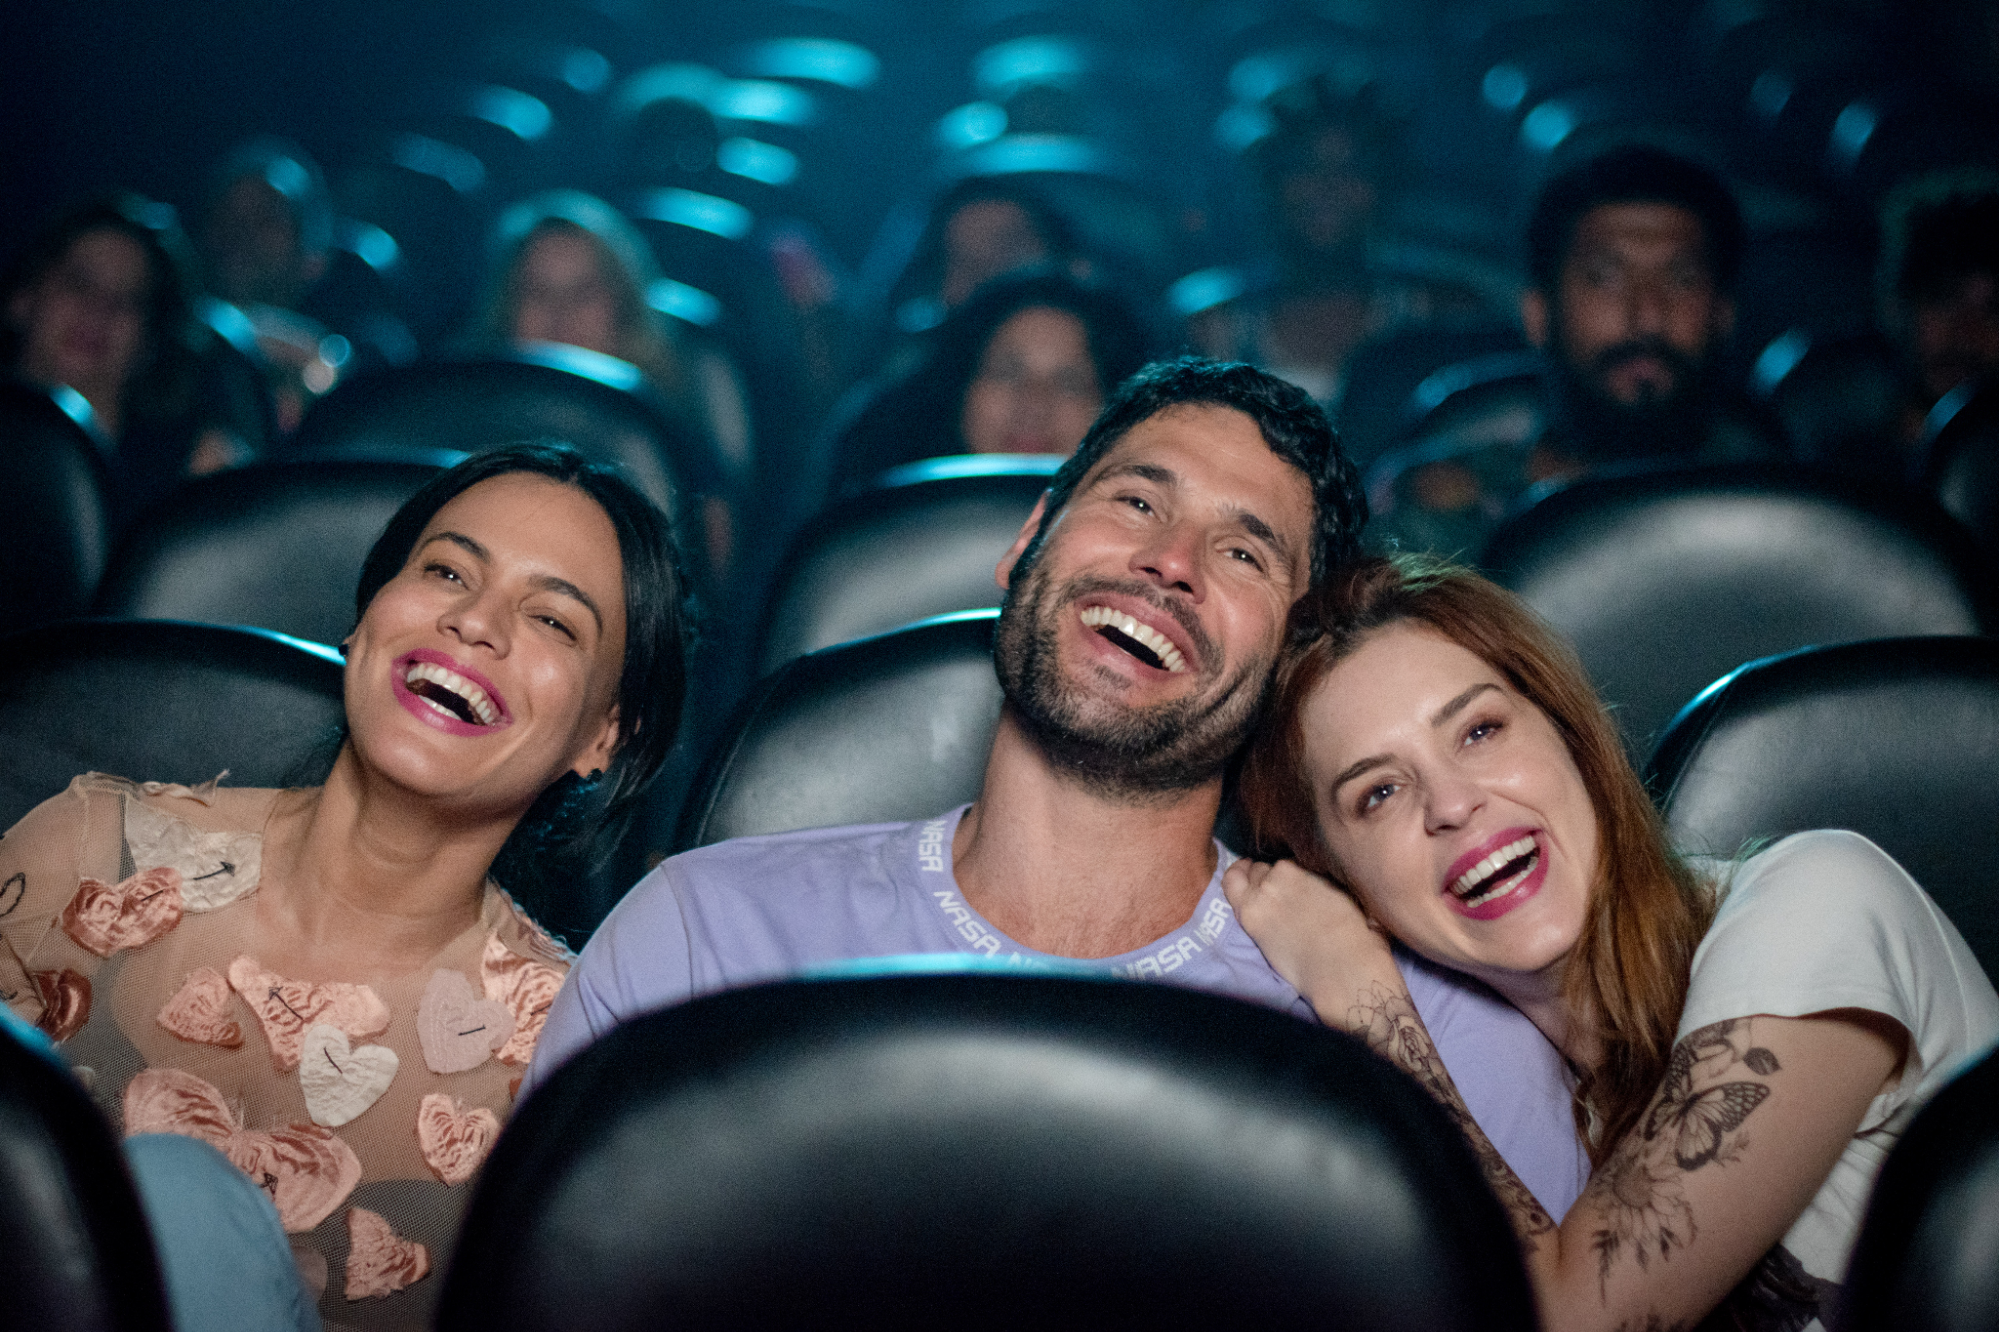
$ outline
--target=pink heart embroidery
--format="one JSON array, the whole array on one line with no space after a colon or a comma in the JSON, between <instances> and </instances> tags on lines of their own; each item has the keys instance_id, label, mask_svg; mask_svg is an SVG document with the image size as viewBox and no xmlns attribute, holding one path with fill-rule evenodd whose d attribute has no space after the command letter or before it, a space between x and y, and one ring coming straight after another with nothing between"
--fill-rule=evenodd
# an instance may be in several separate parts
<instances>
[{"instance_id":1,"label":"pink heart embroidery","mask_svg":"<svg viewBox=\"0 0 1999 1333\"><path fill-rule=\"evenodd\" d=\"M184 1040L231 1049L241 1048L245 1040L241 1026L231 1015L233 995L227 980L213 968L203 967L189 974L181 988L160 1011L155 1020L164 1028Z\"/></svg>"},{"instance_id":2,"label":"pink heart embroidery","mask_svg":"<svg viewBox=\"0 0 1999 1333\"><path fill-rule=\"evenodd\" d=\"M120 950L144 946L176 926L184 913L180 872L169 867L156 867L142 871L114 886L87 876L80 881L78 891L58 916L60 927L77 943L102 959Z\"/></svg>"},{"instance_id":3,"label":"pink heart embroidery","mask_svg":"<svg viewBox=\"0 0 1999 1333\"><path fill-rule=\"evenodd\" d=\"M417 1118L417 1133L422 1154L434 1173L447 1185L456 1185L470 1178L489 1154L501 1130L495 1113L483 1107L467 1108L463 1102L446 1094L432 1093L422 1097Z\"/></svg>"},{"instance_id":4,"label":"pink heart embroidery","mask_svg":"<svg viewBox=\"0 0 1999 1333\"><path fill-rule=\"evenodd\" d=\"M310 1231L333 1212L358 1184L362 1170L358 1157L340 1138L318 1125L298 1124L271 1131L243 1130L217 1088L198 1077L177 1069L153 1068L142 1071L126 1087L123 1106L126 1134L178 1133L212 1143L272 1197L286 1232Z\"/></svg>"},{"instance_id":5,"label":"pink heart embroidery","mask_svg":"<svg viewBox=\"0 0 1999 1333\"><path fill-rule=\"evenodd\" d=\"M478 997L463 972L438 968L425 989L419 1005L417 1025L420 1043L428 1066L435 1073L456 1073L476 1068L507 1043L514 1033L514 1018L506 1004Z\"/></svg>"},{"instance_id":6,"label":"pink heart embroidery","mask_svg":"<svg viewBox=\"0 0 1999 1333\"><path fill-rule=\"evenodd\" d=\"M512 1037L497 1052L498 1060L517 1067L528 1064L550 1008L565 976L557 969L512 952L495 933L488 935L480 967L485 998L506 1004L515 1022Z\"/></svg>"},{"instance_id":7,"label":"pink heart embroidery","mask_svg":"<svg viewBox=\"0 0 1999 1333\"><path fill-rule=\"evenodd\" d=\"M390 1024L390 1011L369 986L345 983L309 983L291 980L262 968L256 960L244 954L231 962L227 979L259 1018L277 1069L284 1072L298 1067L306 1029L318 1023L338 1028L354 1039L367 1039L383 1033Z\"/></svg>"},{"instance_id":8,"label":"pink heart embroidery","mask_svg":"<svg viewBox=\"0 0 1999 1333\"><path fill-rule=\"evenodd\" d=\"M426 1245L397 1236L387 1219L367 1209L352 1206L346 1216L350 1247L345 1267L344 1296L349 1301L390 1295L424 1278L430 1272L430 1256Z\"/></svg>"},{"instance_id":9,"label":"pink heart embroidery","mask_svg":"<svg viewBox=\"0 0 1999 1333\"><path fill-rule=\"evenodd\" d=\"M65 968L58 971L43 971L30 974L44 1007L42 1015L36 1024L54 1041L61 1044L78 1032L88 1019L92 1001L92 988L90 980L72 969Z\"/></svg>"}]
</instances>

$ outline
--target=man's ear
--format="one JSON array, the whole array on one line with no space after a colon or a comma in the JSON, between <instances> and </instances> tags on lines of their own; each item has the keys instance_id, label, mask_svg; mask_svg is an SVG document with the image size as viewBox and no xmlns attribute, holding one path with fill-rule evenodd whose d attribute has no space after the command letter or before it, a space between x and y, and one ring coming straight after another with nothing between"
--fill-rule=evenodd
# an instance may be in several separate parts
<instances>
[{"instance_id":1,"label":"man's ear","mask_svg":"<svg viewBox=\"0 0 1999 1333\"><path fill-rule=\"evenodd\" d=\"M1522 292L1520 299L1520 315L1523 332L1529 344L1538 349L1546 349L1549 321L1549 306L1546 294L1536 288L1528 288Z\"/></svg>"},{"instance_id":2,"label":"man's ear","mask_svg":"<svg viewBox=\"0 0 1999 1333\"><path fill-rule=\"evenodd\" d=\"M1048 492L1044 490L1013 542L996 567L996 582L1001 589L1009 589L1011 576L1019 558L1033 539L1039 529L1048 501Z\"/></svg>"},{"instance_id":3,"label":"man's ear","mask_svg":"<svg viewBox=\"0 0 1999 1333\"><path fill-rule=\"evenodd\" d=\"M572 770L580 777L587 779L607 769L618 747L622 734L619 710L615 703L610 710L600 731L586 746L572 766Z\"/></svg>"}]
</instances>

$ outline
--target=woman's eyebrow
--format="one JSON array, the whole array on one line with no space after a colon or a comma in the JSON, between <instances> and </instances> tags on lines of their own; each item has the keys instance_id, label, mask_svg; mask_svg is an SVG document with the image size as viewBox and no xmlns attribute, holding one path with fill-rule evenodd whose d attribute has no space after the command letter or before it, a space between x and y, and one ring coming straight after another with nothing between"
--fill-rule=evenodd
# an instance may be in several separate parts
<instances>
[{"instance_id":1,"label":"woman's eyebrow","mask_svg":"<svg viewBox=\"0 0 1999 1333\"><path fill-rule=\"evenodd\" d=\"M1469 688L1448 702L1430 718L1430 726L1435 727L1442 726L1465 708L1476 698L1485 691L1499 689L1495 683L1483 682Z\"/></svg>"},{"instance_id":2,"label":"woman's eyebrow","mask_svg":"<svg viewBox=\"0 0 1999 1333\"><path fill-rule=\"evenodd\" d=\"M573 599L583 605L593 617L601 635L604 625L603 614L596 601L586 592L568 580L550 575L542 575L531 578L531 586ZM490 553L481 543L462 533L447 530L434 533L423 541L424 548L437 541L446 541L458 546L482 562L490 562Z\"/></svg>"},{"instance_id":3,"label":"woman's eyebrow","mask_svg":"<svg viewBox=\"0 0 1999 1333\"><path fill-rule=\"evenodd\" d=\"M535 576L530 582L534 587L568 597L582 604L593 616L600 634L603 629L603 616L595 600L583 590L569 581L553 576Z\"/></svg>"}]
</instances>

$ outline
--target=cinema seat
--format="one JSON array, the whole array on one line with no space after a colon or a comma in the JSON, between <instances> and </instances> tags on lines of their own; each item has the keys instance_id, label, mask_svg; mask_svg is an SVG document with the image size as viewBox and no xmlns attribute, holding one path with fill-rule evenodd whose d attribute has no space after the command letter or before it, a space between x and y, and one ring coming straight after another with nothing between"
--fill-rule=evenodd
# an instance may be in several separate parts
<instances>
[{"instance_id":1,"label":"cinema seat","mask_svg":"<svg viewBox=\"0 0 1999 1333\"><path fill-rule=\"evenodd\" d=\"M735 837L844 824L910 820L931 815L977 797L1002 699L990 652L996 609L950 615L794 659L772 675L744 702L710 754L682 811L675 849L683 850Z\"/></svg>"},{"instance_id":2,"label":"cinema seat","mask_svg":"<svg viewBox=\"0 0 1999 1333\"><path fill-rule=\"evenodd\" d=\"M89 434L45 393L21 384L0 383L0 526L7 538L0 556L0 614L11 631L82 614L103 571L110 540L110 524L105 498L107 481L102 456Z\"/></svg>"},{"instance_id":3,"label":"cinema seat","mask_svg":"<svg viewBox=\"0 0 1999 1333\"><path fill-rule=\"evenodd\" d=\"M232 786L316 785L333 756L343 715L340 660L333 651L255 630L171 622L84 621L57 625L0 640L0 830L11 826L38 803L61 792L75 775L95 770L143 780L198 784L228 769Z\"/></svg>"},{"instance_id":4,"label":"cinema seat","mask_svg":"<svg viewBox=\"0 0 1999 1333\"><path fill-rule=\"evenodd\" d=\"M0 1026L0 1250L4 1250L6 1279L0 1282L0 1326L23 1329L159 1329L171 1327L162 1280L140 1202L108 1123L38 1033L19 1031L11 1015Z\"/></svg>"},{"instance_id":5,"label":"cinema seat","mask_svg":"<svg viewBox=\"0 0 1999 1333\"><path fill-rule=\"evenodd\" d=\"M1002 594L993 572L1062 460L1043 456L974 455L927 460L892 470L873 488L839 501L799 535L777 576L757 655L764 674L799 655L945 613L999 605Z\"/></svg>"},{"instance_id":6,"label":"cinema seat","mask_svg":"<svg viewBox=\"0 0 1999 1333\"><path fill-rule=\"evenodd\" d=\"M1016 975L972 974L799 980L704 998L627 1023L560 1069L518 1111L484 1168L440 1302L439 1327L996 1327L1529 1328L1535 1315L1510 1228L1460 1135L1417 1085L1347 1037L1238 1000L1157 985Z\"/></svg>"},{"instance_id":7,"label":"cinema seat","mask_svg":"<svg viewBox=\"0 0 1999 1333\"><path fill-rule=\"evenodd\" d=\"M392 457L446 450L473 453L526 440L553 438L569 442L594 461L623 465L642 491L677 517L683 492L713 490L719 474L707 442L673 423L641 393L637 369L612 358L551 346L539 358L436 361L377 371L343 382L310 410L289 445L288 456Z\"/></svg>"},{"instance_id":8,"label":"cinema seat","mask_svg":"<svg viewBox=\"0 0 1999 1333\"><path fill-rule=\"evenodd\" d=\"M401 503L464 455L434 450L430 457L306 459L229 471L190 481L135 523L120 543L93 604L95 615L133 619L170 619L254 626L325 644L336 644L355 626L355 588L367 553Z\"/></svg>"},{"instance_id":9,"label":"cinema seat","mask_svg":"<svg viewBox=\"0 0 1999 1333\"><path fill-rule=\"evenodd\" d=\"M1932 413L1924 447L1928 457L1933 492L1943 507L1973 531L1994 570L1999 570L1999 383L1975 391L1969 383L1939 403Z\"/></svg>"},{"instance_id":10,"label":"cinema seat","mask_svg":"<svg viewBox=\"0 0 1999 1333\"><path fill-rule=\"evenodd\" d=\"M1999 1323L1999 1159L1999 1055L1991 1055L1949 1084L1918 1114L1886 1162L1877 1181L1847 1273L1835 1327L1849 1329L1992 1329Z\"/></svg>"},{"instance_id":11,"label":"cinema seat","mask_svg":"<svg viewBox=\"0 0 1999 1333\"><path fill-rule=\"evenodd\" d=\"M1999 822L1993 818L1995 774L1999 774L1999 641L1975 636L1891 639L1802 650L1744 666L1715 684L1675 718L1646 767L1647 781L1661 802L1675 844L1686 849L1731 857L1749 840L1826 827L1857 830L1883 847L1929 892L1964 936L1988 973L1999 977Z\"/></svg>"},{"instance_id":12,"label":"cinema seat","mask_svg":"<svg viewBox=\"0 0 1999 1333\"><path fill-rule=\"evenodd\" d=\"M1977 634L1994 626L1991 582L1968 535L1946 515L1919 498L1829 479L1806 480L1783 468L1744 466L1634 471L1585 479L1561 488L1503 522L1478 562L1570 639L1615 715L1632 755L1641 756L1674 713L1706 685L1746 661L1810 645L1909 635Z\"/></svg>"}]
</instances>

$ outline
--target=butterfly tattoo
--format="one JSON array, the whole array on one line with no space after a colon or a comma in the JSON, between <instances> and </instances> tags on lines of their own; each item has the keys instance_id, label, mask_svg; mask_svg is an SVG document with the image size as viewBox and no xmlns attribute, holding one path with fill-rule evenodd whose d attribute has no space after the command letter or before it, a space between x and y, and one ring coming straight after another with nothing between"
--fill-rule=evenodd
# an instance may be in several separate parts
<instances>
[{"instance_id":1,"label":"butterfly tattoo","mask_svg":"<svg viewBox=\"0 0 1999 1333\"><path fill-rule=\"evenodd\" d=\"M1673 1050L1664 1087L1644 1122L1642 1137L1648 1142L1670 1133L1674 1158L1681 1170L1692 1171L1714 1160L1724 1147L1724 1136L1737 1129L1770 1094L1768 1084L1746 1080L1715 1083L1698 1092L1693 1091L1697 1072L1707 1078L1716 1077L1740 1062L1755 1074L1767 1076L1780 1070L1776 1058L1766 1047L1754 1046L1741 1052L1732 1039L1739 1020L1728 1020L1692 1032Z\"/></svg>"}]
</instances>

